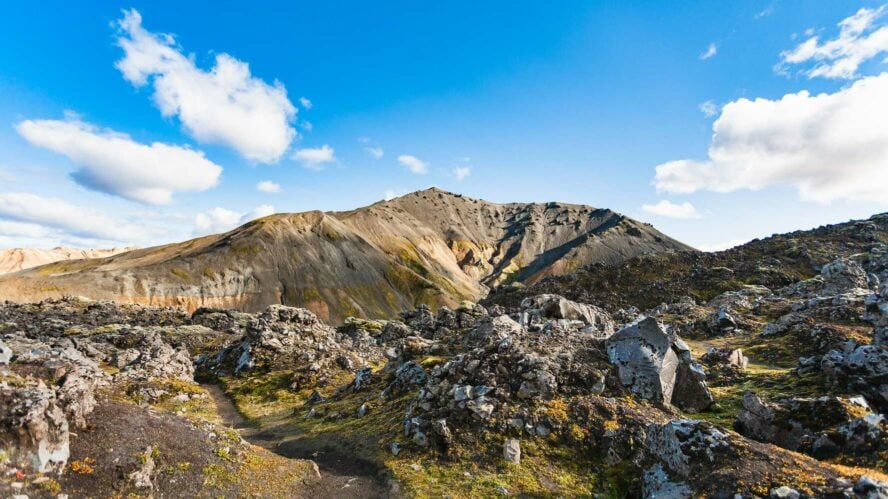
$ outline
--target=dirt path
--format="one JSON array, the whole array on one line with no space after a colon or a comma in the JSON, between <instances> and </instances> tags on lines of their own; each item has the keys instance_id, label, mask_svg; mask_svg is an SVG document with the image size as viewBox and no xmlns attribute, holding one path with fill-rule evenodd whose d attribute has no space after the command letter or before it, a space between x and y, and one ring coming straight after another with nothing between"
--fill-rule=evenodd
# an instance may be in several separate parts
<instances>
[{"instance_id":1,"label":"dirt path","mask_svg":"<svg viewBox=\"0 0 888 499\"><path fill-rule=\"evenodd\" d=\"M350 455L344 455L333 447L322 441L302 435L283 434L272 429L264 429L255 426L238 411L230 399L217 384L204 384L216 404L217 410L225 425L237 430L245 440L288 458L313 460L317 463L321 473L321 480L308 485L299 497L315 499L332 498L386 498L398 496L381 476L379 467L371 462L358 459Z\"/></svg>"}]
</instances>

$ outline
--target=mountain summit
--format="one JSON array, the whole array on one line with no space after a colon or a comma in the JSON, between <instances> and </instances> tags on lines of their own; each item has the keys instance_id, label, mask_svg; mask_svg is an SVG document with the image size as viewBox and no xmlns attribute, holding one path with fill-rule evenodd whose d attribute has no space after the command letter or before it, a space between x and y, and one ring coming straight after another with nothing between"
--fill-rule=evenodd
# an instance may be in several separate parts
<instances>
[{"instance_id":1,"label":"mountain summit","mask_svg":"<svg viewBox=\"0 0 888 499\"><path fill-rule=\"evenodd\" d=\"M254 311L276 303L307 307L326 320L337 321L349 316L388 317L422 302L433 307L482 298L491 287L510 282L533 283L546 276L563 274L590 263L618 263L641 254L692 249L647 225L607 209L553 202L496 204L432 188L350 211L275 214L248 223L229 232L167 245L131 251L106 258L58 262L0 277L0 295L23 301L68 295L159 305L177 305L192 310L202 306L219 306Z\"/></svg>"}]
</instances>

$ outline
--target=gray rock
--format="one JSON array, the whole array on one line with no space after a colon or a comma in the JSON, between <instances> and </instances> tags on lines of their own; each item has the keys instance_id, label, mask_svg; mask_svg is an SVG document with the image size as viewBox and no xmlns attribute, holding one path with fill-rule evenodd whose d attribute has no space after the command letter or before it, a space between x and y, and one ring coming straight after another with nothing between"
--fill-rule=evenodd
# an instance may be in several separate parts
<instances>
[{"instance_id":1,"label":"gray rock","mask_svg":"<svg viewBox=\"0 0 888 499\"><path fill-rule=\"evenodd\" d=\"M505 460L514 464L520 464L521 458L521 452L520 441L516 439L508 439L504 442L503 449L503 456Z\"/></svg>"},{"instance_id":2,"label":"gray rock","mask_svg":"<svg viewBox=\"0 0 888 499\"><path fill-rule=\"evenodd\" d=\"M0 364L8 364L11 362L12 354L12 350L0 339Z\"/></svg>"},{"instance_id":3,"label":"gray rock","mask_svg":"<svg viewBox=\"0 0 888 499\"><path fill-rule=\"evenodd\" d=\"M0 382L0 407L4 408L0 413L0 448L8 448L8 461L22 468L44 473L53 472L62 472L70 455L69 426L63 410L60 406L54 392L41 382L28 382L25 386L15 387L7 386L5 382Z\"/></svg>"},{"instance_id":4,"label":"gray rock","mask_svg":"<svg viewBox=\"0 0 888 499\"><path fill-rule=\"evenodd\" d=\"M484 316L478 323L469 333L468 339L477 344L487 344L502 340L507 339L513 336L522 334L524 331L522 327L508 316L504 315L496 317Z\"/></svg>"},{"instance_id":5,"label":"gray rock","mask_svg":"<svg viewBox=\"0 0 888 499\"><path fill-rule=\"evenodd\" d=\"M129 474L128 478L135 488L152 490L154 487L154 476L156 465L152 455L153 451L152 446L148 446L141 456L141 467Z\"/></svg>"},{"instance_id":6,"label":"gray rock","mask_svg":"<svg viewBox=\"0 0 888 499\"><path fill-rule=\"evenodd\" d=\"M801 497L800 493L796 490L784 485L770 490L769 497L773 499L798 499Z\"/></svg>"},{"instance_id":7,"label":"gray rock","mask_svg":"<svg viewBox=\"0 0 888 499\"><path fill-rule=\"evenodd\" d=\"M617 332L607 340L607 350L610 361L618 367L618 372L621 383L629 388L637 396L644 399L665 403L671 402L679 359L671 347L672 341L654 318L646 318Z\"/></svg>"},{"instance_id":8,"label":"gray rock","mask_svg":"<svg viewBox=\"0 0 888 499\"><path fill-rule=\"evenodd\" d=\"M660 464L655 464L644 471L643 479L643 485L642 493L645 498L668 499L684 499L692 497L692 491L687 483L671 481L667 473Z\"/></svg>"}]
</instances>

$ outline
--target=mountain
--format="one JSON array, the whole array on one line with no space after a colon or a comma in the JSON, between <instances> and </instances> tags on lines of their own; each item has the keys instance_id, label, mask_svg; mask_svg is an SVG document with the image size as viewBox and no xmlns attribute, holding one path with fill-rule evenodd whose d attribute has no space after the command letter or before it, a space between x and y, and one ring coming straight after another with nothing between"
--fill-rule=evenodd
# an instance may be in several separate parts
<instances>
[{"instance_id":1,"label":"mountain","mask_svg":"<svg viewBox=\"0 0 888 499\"><path fill-rule=\"evenodd\" d=\"M52 249L18 248L4 249L0 250L0 274L10 273L55 262L69 260L102 258L135 249L134 247L103 249L79 249L60 246Z\"/></svg>"},{"instance_id":2,"label":"mountain","mask_svg":"<svg viewBox=\"0 0 888 499\"><path fill-rule=\"evenodd\" d=\"M275 302L309 308L323 319L334 322L349 316L388 317L422 302L434 307L483 298L490 288L504 283L534 283L547 276L560 275L592 263L615 264L643 254L692 249L647 225L606 209L561 203L497 204L442 191L433 188L347 212L310 212L267 216L228 232L168 245L136 250L100 259L57 262L0 278L0 299L25 300L71 295L157 305L177 305L192 310L202 306L225 307L255 312Z\"/></svg>"},{"instance_id":3,"label":"mountain","mask_svg":"<svg viewBox=\"0 0 888 499\"><path fill-rule=\"evenodd\" d=\"M559 294L574 300L601 305L613 311L631 306L647 309L666 303L678 302L687 295L699 301L706 301L721 293L743 289L746 285L760 285L775 289L819 275L823 266L841 257L848 258L873 253L885 252L888 247L888 213L881 213L866 219L834 224L757 239L728 250L710 253L694 252L676 252L640 255L626 260L618 265L591 264L572 273L548 277L525 287L501 286L486 297L485 303L516 307L524 298L543 293Z\"/></svg>"}]
</instances>

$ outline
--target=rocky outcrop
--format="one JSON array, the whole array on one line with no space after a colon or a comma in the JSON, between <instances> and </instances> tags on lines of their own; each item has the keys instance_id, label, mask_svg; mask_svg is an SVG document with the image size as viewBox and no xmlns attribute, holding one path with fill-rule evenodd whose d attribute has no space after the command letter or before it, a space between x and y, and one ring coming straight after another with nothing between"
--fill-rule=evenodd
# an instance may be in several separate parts
<instances>
[{"instance_id":1,"label":"rocky outcrop","mask_svg":"<svg viewBox=\"0 0 888 499\"><path fill-rule=\"evenodd\" d=\"M520 318L521 324L531 330L539 328L548 320L568 321L568 325L572 322L578 322L580 327L586 332L601 338L606 338L614 333L615 323L608 313L602 309L589 304L582 304L566 299L560 295L545 294L525 298L521 303L522 312Z\"/></svg>"},{"instance_id":2,"label":"rocky outcrop","mask_svg":"<svg viewBox=\"0 0 888 499\"><path fill-rule=\"evenodd\" d=\"M888 444L885 440L885 431L888 427L882 415L874 414L862 398L849 399L832 396L826 396L814 399L789 398L767 403L750 391L743 396L743 408L734 424L734 428L741 434L759 441L772 443L788 449L805 453L821 459L835 457L841 454L847 456L861 456L873 458L884 448L888 448Z\"/></svg>"},{"instance_id":3,"label":"rocky outcrop","mask_svg":"<svg viewBox=\"0 0 888 499\"><path fill-rule=\"evenodd\" d=\"M661 403L671 403L681 408L691 411L700 411L708 407L713 400L705 381L705 373L700 365L693 361L689 348L680 339L670 337L654 318L644 318L638 322L622 329L607 339L607 350L610 361L617 366L620 382L637 396L643 399Z\"/></svg>"},{"instance_id":4,"label":"rocky outcrop","mask_svg":"<svg viewBox=\"0 0 888 499\"><path fill-rule=\"evenodd\" d=\"M0 448L4 449L7 459L19 468L39 472L54 472L59 473L64 469L70 454L70 438L68 421L54 391L39 381L26 381L23 386L9 386L4 380L0 385L0 427Z\"/></svg>"}]
</instances>

